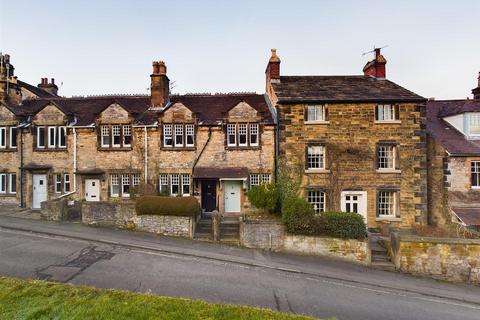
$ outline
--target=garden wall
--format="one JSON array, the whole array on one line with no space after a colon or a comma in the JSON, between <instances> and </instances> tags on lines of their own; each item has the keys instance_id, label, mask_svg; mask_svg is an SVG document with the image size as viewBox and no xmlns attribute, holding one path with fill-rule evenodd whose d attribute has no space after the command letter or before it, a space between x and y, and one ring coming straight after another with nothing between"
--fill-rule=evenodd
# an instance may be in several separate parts
<instances>
[{"instance_id":1,"label":"garden wall","mask_svg":"<svg viewBox=\"0 0 480 320\"><path fill-rule=\"evenodd\" d=\"M194 233L195 221L194 217L173 216L151 215L135 215L135 202L131 201L111 202L88 202L84 201L82 204L82 222L89 225L98 226L115 227L117 228L135 230L154 233L169 236L175 236L193 238Z\"/></svg>"},{"instance_id":2,"label":"garden wall","mask_svg":"<svg viewBox=\"0 0 480 320\"><path fill-rule=\"evenodd\" d=\"M404 272L431 277L448 281L459 281L480 284L480 240L468 239L462 239L422 237L411 235L405 235L396 233L392 233L391 237L392 255L393 261L397 270Z\"/></svg>"},{"instance_id":3,"label":"garden wall","mask_svg":"<svg viewBox=\"0 0 480 320\"><path fill-rule=\"evenodd\" d=\"M367 241L351 239L343 239L327 237L320 237L296 235L287 234L283 226L280 222L272 221L253 221L245 220L241 222L240 237L241 244L250 248L256 248L302 254L326 256L363 264L371 264L370 252Z\"/></svg>"}]
</instances>

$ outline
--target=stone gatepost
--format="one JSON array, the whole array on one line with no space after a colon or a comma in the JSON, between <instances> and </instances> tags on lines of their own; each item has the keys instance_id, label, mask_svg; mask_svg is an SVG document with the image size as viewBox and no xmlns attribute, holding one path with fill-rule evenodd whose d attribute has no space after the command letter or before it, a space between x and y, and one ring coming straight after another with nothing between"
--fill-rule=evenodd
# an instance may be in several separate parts
<instances>
[{"instance_id":1,"label":"stone gatepost","mask_svg":"<svg viewBox=\"0 0 480 320\"><path fill-rule=\"evenodd\" d=\"M211 215L212 223L212 228L213 240L216 241L220 241L220 230L221 214L216 210L214 210Z\"/></svg>"}]
</instances>

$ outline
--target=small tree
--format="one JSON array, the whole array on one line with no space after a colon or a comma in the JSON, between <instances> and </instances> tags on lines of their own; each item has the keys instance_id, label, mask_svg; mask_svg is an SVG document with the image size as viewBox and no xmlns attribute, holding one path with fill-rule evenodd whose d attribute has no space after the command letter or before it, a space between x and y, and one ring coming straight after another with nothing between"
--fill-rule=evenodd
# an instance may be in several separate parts
<instances>
[{"instance_id":1,"label":"small tree","mask_svg":"<svg viewBox=\"0 0 480 320\"><path fill-rule=\"evenodd\" d=\"M277 186L273 184L268 184L262 183L262 184L254 187L250 189L248 193L248 197L253 206L260 209L264 209L264 213L274 210L278 202L279 194Z\"/></svg>"}]
</instances>

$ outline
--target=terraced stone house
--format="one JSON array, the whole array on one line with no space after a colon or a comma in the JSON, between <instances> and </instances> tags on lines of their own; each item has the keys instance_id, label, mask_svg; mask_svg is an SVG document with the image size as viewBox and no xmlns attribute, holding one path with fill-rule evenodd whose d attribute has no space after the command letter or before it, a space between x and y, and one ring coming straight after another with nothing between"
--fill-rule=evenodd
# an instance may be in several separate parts
<instances>
[{"instance_id":1,"label":"terraced stone house","mask_svg":"<svg viewBox=\"0 0 480 320\"><path fill-rule=\"evenodd\" d=\"M472 90L473 99L443 100L429 100L427 104L428 130L428 156L429 172L428 176L429 192L429 201L430 223L441 226L453 222L480 230L480 73L477 87Z\"/></svg>"},{"instance_id":2,"label":"terraced stone house","mask_svg":"<svg viewBox=\"0 0 480 320\"><path fill-rule=\"evenodd\" d=\"M273 48L266 70L266 92L271 102L275 107L278 119L278 154L280 175L285 175L298 182L299 194L309 201L318 213L331 210L357 212L363 215L369 228L378 229L408 228L427 222L426 113L426 99L386 79L386 60L381 54L379 49L375 49L375 58L366 64L361 75L311 76L285 76L280 74L280 60Z\"/></svg>"},{"instance_id":3,"label":"terraced stone house","mask_svg":"<svg viewBox=\"0 0 480 320\"><path fill-rule=\"evenodd\" d=\"M246 194L250 187L273 179L274 163L275 118L265 96L251 93L171 95L164 62L154 61L151 77L151 95L78 97L68 98L58 96L54 80L43 79L37 87L18 80L8 55L1 55L0 101L0 202L16 203L25 207L40 208L42 202L71 194L81 201L104 201L129 198L142 187L149 192L173 196L196 196L205 211L218 210L229 213L247 212L250 207Z\"/></svg>"}]
</instances>

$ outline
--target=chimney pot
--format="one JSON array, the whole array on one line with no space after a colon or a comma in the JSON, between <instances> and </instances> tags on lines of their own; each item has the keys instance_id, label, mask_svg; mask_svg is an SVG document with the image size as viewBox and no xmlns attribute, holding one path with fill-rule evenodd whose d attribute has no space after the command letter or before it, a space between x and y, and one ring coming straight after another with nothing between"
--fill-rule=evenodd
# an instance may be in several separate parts
<instances>
[{"instance_id":1,"label":"chimney pot","mask_svg":"<svg viewBox=\"0 0 480 320\"><path fill-rule=\"evenodd\" d=\"M51 84L55 84L55 79L53 78L51 78Z\"/></svg>"}]
</instances>

